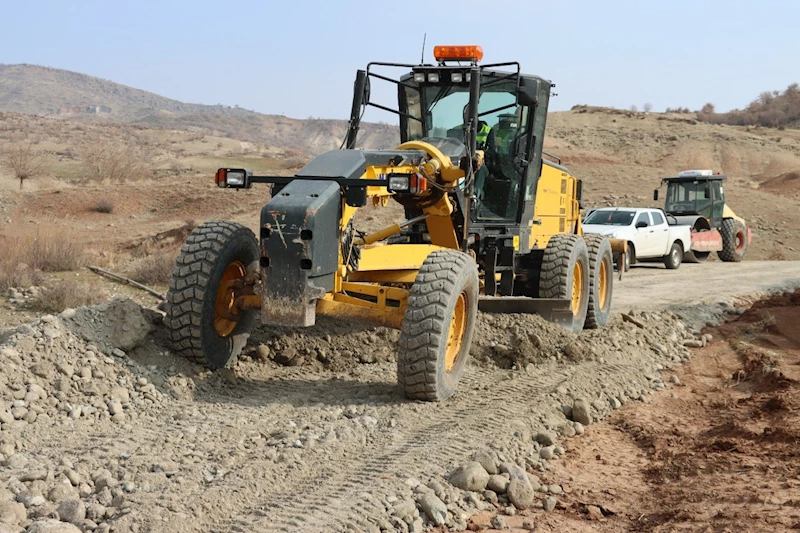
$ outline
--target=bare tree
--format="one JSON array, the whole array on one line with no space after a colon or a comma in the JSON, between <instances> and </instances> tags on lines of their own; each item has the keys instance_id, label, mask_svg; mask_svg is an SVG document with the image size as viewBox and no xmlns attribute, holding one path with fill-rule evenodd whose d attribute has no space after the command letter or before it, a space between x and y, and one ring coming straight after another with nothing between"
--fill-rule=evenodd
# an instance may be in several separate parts
<instances>
[{"instance_id":1,"label":"bare tree","mask_svg":"<svg viewBox=\"0 0 800 533\"><path fill-rule=\"evenodd\" d=\"M631 105L629 109L632 112L636 112L638 111L638 107L635 105Z\"/></svg>"},{"instance_id":2,"label":"bare tree","mask_svg":"<svg viewBox=\"0 0 800 533\"><path fill-rule=\"evenodd\" d=\"M6 166L11 169L14 174L15 179L19 179L20 189L22 191L25 180L34 178L42 173L42 168L43 161L40 155L34 152L31 143L26 144L28 145L20 144L13 145L3 150L2 158Z\"/></svg>"},{"instance_id":3,"label":"bare tree","mask_svg":"<svg viewBox=\"0 0 800 533\"><path fill-rule=\"evenodd\" d=\"M652 111L653 107L653 104L648 102L649 103L645 103L643 107L644 111L648 113Z\"/></svg>"}]
</instances>

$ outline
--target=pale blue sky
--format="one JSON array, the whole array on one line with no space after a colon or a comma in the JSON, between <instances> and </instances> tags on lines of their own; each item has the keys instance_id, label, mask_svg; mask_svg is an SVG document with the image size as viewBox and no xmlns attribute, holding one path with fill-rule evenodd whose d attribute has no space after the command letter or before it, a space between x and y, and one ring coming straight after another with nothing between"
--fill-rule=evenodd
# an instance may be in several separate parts
<instances>
[{"instance_id":1,"label":"pale blue sky","mask_svg":"<svg viewBox=\"0 0 800 533\"><path fill-rule=\"evenodd\" d=\"M192 0L85 1L0 0L0 63L32 63L83 72L187 102L236 104L249 109L301 118L310 117L347 118L355 70L372 61L419 62L423 33L428 35L427 62L431 62L433 44L482 44L486 61L519 60L525 72L541 75L558 84L550 109L567 109L579 103L625 108L650 102L658 112L666 107L686 106L696 110L709 100L721 110L744 106L765 90L780 90L800 79L800 3L794 0L730 1L674 0L670 2L628 1L536 1L496 0L373 2L358 0L220 1ZM393 121L389 115L371 113L367 119Z\"/></svg>"}]
</instances>

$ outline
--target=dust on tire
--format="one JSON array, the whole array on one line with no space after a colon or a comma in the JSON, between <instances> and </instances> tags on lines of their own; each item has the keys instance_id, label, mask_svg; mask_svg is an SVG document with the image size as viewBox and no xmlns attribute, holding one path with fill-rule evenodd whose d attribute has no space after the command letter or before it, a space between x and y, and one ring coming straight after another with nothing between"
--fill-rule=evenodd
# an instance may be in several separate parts
<instances>
[{"instance_id":1,"label":"dust on tire","mask_svg":"<svg viewBox=\"0 0 800 533\"><path fill-rule=\"evenodd\" d=\"M216 297L223 271L234 261L242 262L249 274L258 268L259 251L255 236L251 230L237 223L219 221L205 222L193 231L181 249L170 283L167 299L165 322L173 350L178 354L214 369L226 366L241 352L256 321L257 311L245 309L229 336L220 336L214 328L214 313Z\"/></svg>"},{"instance_id":2,"label":"dust on tire","mask_svg":"<svg viewBox=\"0 0 800 533\"><path fill-rule=\"evenodd\" d=\"M473 259L463 252L452 250L437 250L428 255L418 272L409 297L398 344L397 368L398 381L410 399L433 401L442 401L453 395L459 382L467 360L477 317L479 280L477 268ZM452 368L448 372L445 361L449 331L458 300L463 295L466 299L466 320L459 350Z\"/></svg>"}]
</instances>

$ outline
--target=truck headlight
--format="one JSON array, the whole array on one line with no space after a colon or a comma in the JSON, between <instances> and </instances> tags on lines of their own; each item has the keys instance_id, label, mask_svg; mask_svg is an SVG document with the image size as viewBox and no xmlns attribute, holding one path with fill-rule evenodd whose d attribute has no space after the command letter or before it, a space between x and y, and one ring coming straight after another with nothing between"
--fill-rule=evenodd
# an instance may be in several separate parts
<instances>
[{"instance_id":1,"label":"truck headlight","mask_svg":"<svg viewBox=\"0 0 800 533\"><path fill-rule=\"evenodd\" d=\"M459 72L453 72L451 75L451 82L454 83L461 83L463 80L463 74Z\"/></svg>"},{"instance_id":2,"label":"truck headlight","mask_svg":"<svg viewBox=\"0 0 800 533\"><path fill-rule=\"evenodd\" d=\"M251 182L249 178L252 174L251 171L244 169L240 169L220 168L215 175L215 181L218 187L225 188L248 188L251 186Z\"/></svg>"},{"instance_id":3,"label":"truck headlight","mask_svg":"<svg viewBox=\"0 0 800 533\"><path fill-rule=\"evenodd\" d=\"M439 73L435 72L432 72L428 74L428 81L432 83L438 83L440 80Z\"/></svg>"},{"instance_id":4,"label":"truck headlight","mask_svg":"<svg viewBox=\"0 0 800 533\"><path fill-rule=\"evenodd\" d=\"M408 192L410 189L410 176L390 176L388 181L388 185L387 189L391 192Z\"/></svg>"},{"instance_id":5,"label":"truck headlight","mask_svg":"<svg viewBox=\"0 0 800 533\"><path fill-rule=\"evenodd\" d=\"M425 81L425 73L423 72L415 72L413 78L415 83L424 83Z\"/></svg>"}]
</instances>

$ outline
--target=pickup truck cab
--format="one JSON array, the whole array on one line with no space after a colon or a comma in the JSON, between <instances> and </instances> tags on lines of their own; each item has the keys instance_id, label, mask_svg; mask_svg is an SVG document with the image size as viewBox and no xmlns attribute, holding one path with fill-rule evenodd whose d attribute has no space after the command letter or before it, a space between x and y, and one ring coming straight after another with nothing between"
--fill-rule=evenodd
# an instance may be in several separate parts
<instances>
[{"instance_id":1,"label":"pickup truck cab","mask_svg":"<svg viewBox=\"0 0 800 533\"><path fill-rule=\"evenodd\" d=\"M691 230L689 225L678 225L674 218L666 215L662 209L644 208L602 208L593 210L583 221L583 232L605 235L610 238L622 239L628 241L628 252L625 258L625 269L638 260L662 260L668 269L676 269L680 266L685 252L689 252L691 245Z\"/></svg>"}]
</instances>

